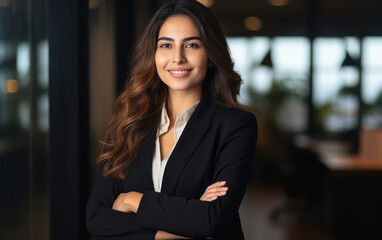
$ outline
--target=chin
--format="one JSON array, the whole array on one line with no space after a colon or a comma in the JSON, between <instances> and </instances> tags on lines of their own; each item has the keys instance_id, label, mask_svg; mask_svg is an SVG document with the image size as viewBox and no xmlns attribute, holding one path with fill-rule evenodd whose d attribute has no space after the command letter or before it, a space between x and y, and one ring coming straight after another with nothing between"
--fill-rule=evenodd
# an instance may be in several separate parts
<instances>
[{"instance_id":1,"label":"chin","mask_svg":"<svg viewBox=\"0 0 382 240\"><path fill-rule=\"evenodd\" d=\"M185 91L183 90L193 89L191 88L190 87L183 84L171 84L167 86L169 87L168 88L172 90Z\"/></svg>"}]
</instances>

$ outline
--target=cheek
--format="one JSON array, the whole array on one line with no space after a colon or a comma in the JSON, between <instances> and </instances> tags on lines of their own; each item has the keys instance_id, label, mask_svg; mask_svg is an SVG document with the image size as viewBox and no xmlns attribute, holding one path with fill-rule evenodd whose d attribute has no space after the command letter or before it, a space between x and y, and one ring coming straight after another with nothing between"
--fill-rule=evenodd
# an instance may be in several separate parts
<instances>
[{"instance_id":1,"label":"cheek","mask_svg":"<svg viewBox=\"0 0 382 240\"><path fill-rule=\"evenodd\" d=\"M158 69L159 67L160 60L157 53L156 55L155 53L155 58L154 59L156 68Z\"/></svg>"},{"instance_id":2,"label":"cheek","mask_svg":"<svg viewBox=\"0 0 382 240\"><path fill-rule=\"evenodd\" d=\"M163 54L156 52L155 57L155 63L158 69L160 69L161 66L163 69L163 67L166 63L166 56Z\"/></svg>"},{"instance_id":3,"label":"cheek","mask_svg":"<svg viewBox=\"0 0 382 240\"><path fill-rule=\"evenodd\" d=\"M160 79L163 79L164 75L165 61L165 60L162 55L161 57L160 54L155 54L155 59L154 57L155 63L156 71Z\"/></svg>"}]
</instances>

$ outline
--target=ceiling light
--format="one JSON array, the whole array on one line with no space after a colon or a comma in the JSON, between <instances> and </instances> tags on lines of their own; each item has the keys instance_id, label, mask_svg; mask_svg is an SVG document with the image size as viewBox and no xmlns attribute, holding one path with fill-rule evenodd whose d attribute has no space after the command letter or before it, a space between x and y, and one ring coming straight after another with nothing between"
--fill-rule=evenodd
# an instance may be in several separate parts
<instances>
[{"instance_id":1,"label":"ceiling light","mask_svg":"<svg viewBox=\"0 0 382 240\"><path fill-rule=\"evenodd\" d=\"M0 7L10 6L9 5L11 4L11 0L0 0Z\"/></svg>"},{"instance_id":2,"label":"ceiling light","mask_svg":"<svg viewBox=\"0 0 382 240\"><path fill-rule=\"evenodd\" d=\"M285 6L289 4L290 0L268 0L271 5L276 6Z\"/></svg>"},{"instance_id":3,"label":"ceiling light","mask_svg":"<svg viewBox=\"0 0 382 240\"><path fill-rule=\"evenodd\" d=\"M93 9L98 8L100 4L100 0L89 0L88 5L89 9Z\"/></svg>"},{"instance_id":4,"label":"ceiling light","mask_svg":"<svg viewBox=\"0 0 382 240\"><path fill-rule=\"evenodd\" d=\"M257 31L261 29L263 25L262 20L260 18L252 16L249 17L248 17L244 20L244 24L247 29L251 31Z\"/></svg>"},{"instance_id":5,"label":"ceiling light","mask_svg":"<svg viewBox=\"0 0 382 240\"><path fill-rule=\"evenodd\" d=\"M18 81L14 79L10 79L5 82L5 89L7 93L16 93L18 91L19 87Z\"/></svg>"}]
</instances>

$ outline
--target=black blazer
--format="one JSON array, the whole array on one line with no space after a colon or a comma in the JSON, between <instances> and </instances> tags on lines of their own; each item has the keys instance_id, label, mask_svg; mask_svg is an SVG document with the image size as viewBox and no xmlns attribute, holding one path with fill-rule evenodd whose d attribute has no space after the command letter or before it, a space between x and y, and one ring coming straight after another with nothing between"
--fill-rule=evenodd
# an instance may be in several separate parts
<instances>
[{"instance_id":1,"label":"black blazer","mask_svg":"<svg viewBox=\"0 0 382 240\"><path fill-rule=\"evenodd\" d=\"M247 185L257 137L257 123L253 114L234 108L223 107L215 103L208 97L203 97L187 124L167 163L160 193L154 191L152 176L152 164L155 141L155 132L150 135L142 142L138 156L128 170L127 178L123 180L117 179L106 179L101 175L102 169L100 169L93 191L87 203L87 227L91 234L102 239L153 239L157 230L162 230L178 235L196 238L204 238L209 236L215 239L231 239L235 240L244 239L238 212L239 207ZM136 215L112 210L113 202L121 192L137 191L144 193ZM228 190L227 194L212 202L208 202L199 200L208 185L223 180L227 182Z\"/></svg>"}]
</instances>

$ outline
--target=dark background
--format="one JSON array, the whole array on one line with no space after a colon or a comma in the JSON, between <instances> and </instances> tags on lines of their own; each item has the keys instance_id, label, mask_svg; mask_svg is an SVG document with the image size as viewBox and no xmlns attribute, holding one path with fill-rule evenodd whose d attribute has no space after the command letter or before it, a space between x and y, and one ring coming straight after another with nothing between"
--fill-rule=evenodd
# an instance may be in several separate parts
<instances>
[{"instance_id":1,"label":"dark background","mask_svg":"<svg viewBox=\"0 0 382 240\"><path fill-rule=\"evenodd\" d=\"M0 238L9 240L18 239L90 239L85 226L84 207L90 192L96 169L95 162L98 152L98 144L104 127L110 119L113 100L123 87L127 73L129 52L155 10L166 1L144 0L91 0L87 1L69 0L0 0ZM244 231L248 239L378 239L382 234L377 226L381 211L381 171L374 171L371 177L368 173L352 174L338 178L317 160L321 153L309 145L311 139L333 146L345 145L345 153L359 154L359 132L364 127L363 114L371 107L363 104L361 76L351 90L360 105L355 116L356 124L345 131L332 132L322 127L321 110L313 102L313 67L311 63L305 80L306 92L300 99L306 108L305 127L297 132L284 131L271 123L276 120L272 112L277 108L274 104L284 92L275 92L280 95L253 95L248 104L254 108L260 120L267 123L267 129L260 128L259 146L253 166L254 174L242 206ZM305 37L311 44L318 37L334 38L355 37L361 41L366 37L382 37L382 8L379 0L215 0L210 9L217 17L227 37ZM250 31L242 23L247 16L255 16L261 19L262 27L256 31ZM362 73L361 59L350 59L350 64ZM381 115L382 97L372 107ZM262 64L272 68L272 61L265 58ZM366 218L365 213L373 212L371 218ZM268 104L266 110L257 103ZM266 224L266 228L259 229L260 224ZM351 219L365 219L362 223ZM311 47L311 61L314 51Z\"/></svg>"}]
</instances>

